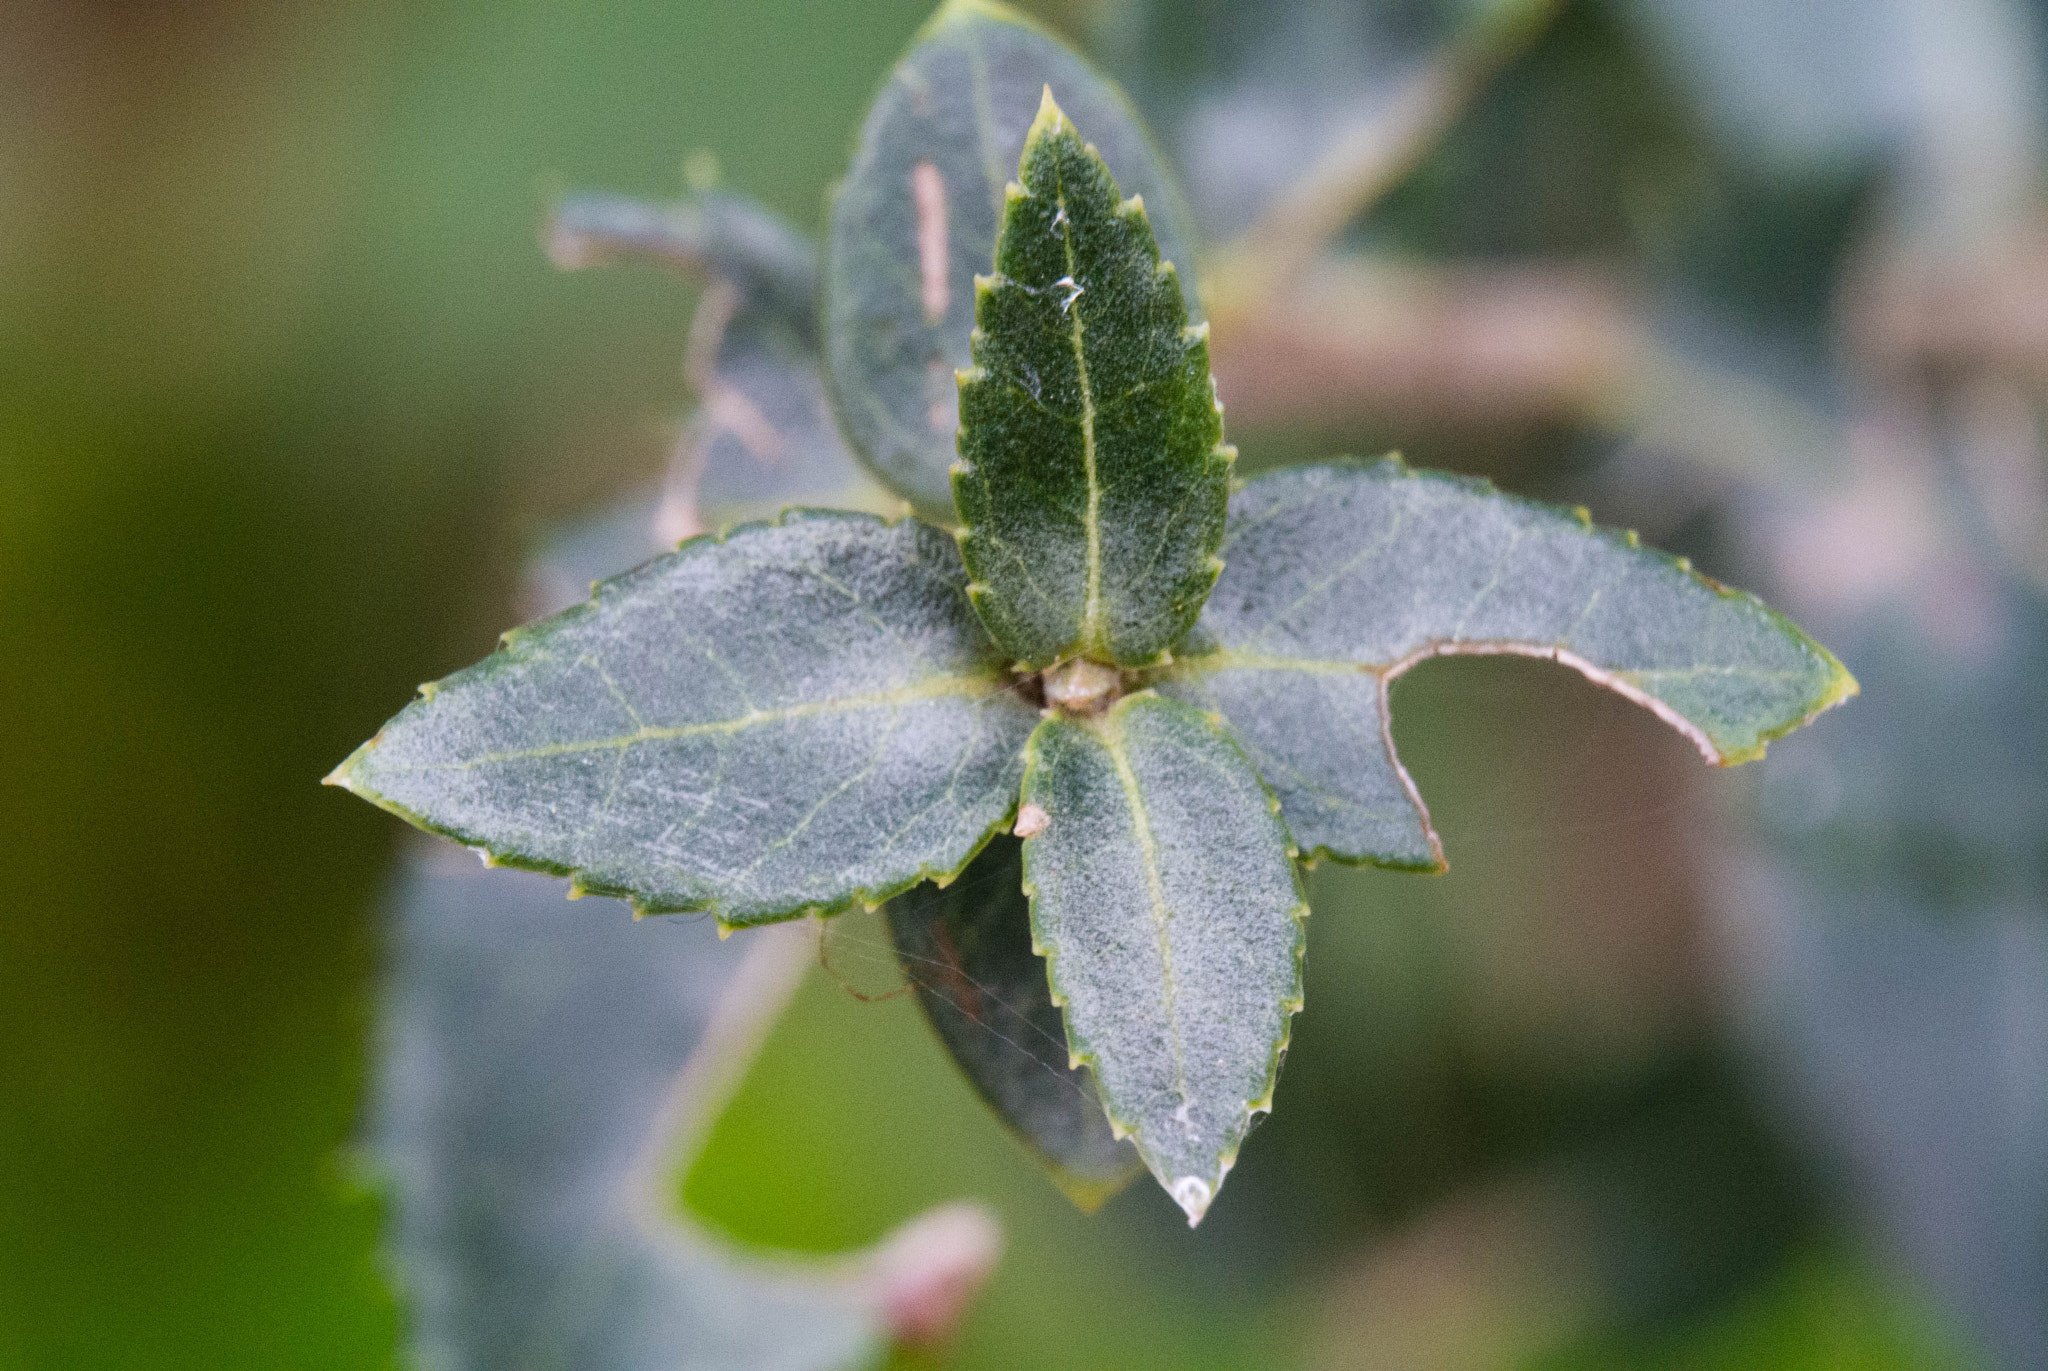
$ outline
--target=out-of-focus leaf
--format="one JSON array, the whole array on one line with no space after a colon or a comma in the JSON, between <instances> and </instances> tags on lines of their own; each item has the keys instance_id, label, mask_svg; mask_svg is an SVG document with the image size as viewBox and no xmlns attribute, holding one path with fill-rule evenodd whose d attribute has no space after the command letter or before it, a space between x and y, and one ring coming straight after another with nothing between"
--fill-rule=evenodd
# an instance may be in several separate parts
<instances>
[{"instance_id":1,"label":"out-of-focus leaf","mask_svg":"<svg viewBox=\"0 0 2048 1371\"><path fill-rule=\"evenodd\" d=\"M960 541L976 609L999 642L1019 661L1038 669L1075 655L1128 667L1151 664L1192 625L1217 575L1233 451L1222 443L1221 413L1209 374L1205 327L1189 326L1174 268L1160 260L1141 202L1123 201L1108 170L1047 92L1025 145L1017 190L1009 193L993 276L978 281L972 370L960 375L960 462L952 481L966 533Z\"/></svg>"},{"instance_id":2,"label":"out-of-focus leaf","mask_svg":"<svg viewBox=\"0 0 2048 1371\"><path fill-rule=\"evenodd\" d=\"M714 1116L808 961L808 942L791 930L721 941L708 921L635 922L624 907L603 900L565 907L557 883L513 872L488 872L446 850L410 858L397 891L395 933L372 1146L395 1191L397 1269L411 1308L415 1354L425 1367L461 1369L604 1367L616 1371L805 1371L872 1366L901 1333L901 1297L951 1281L970 1292L993 1256L991 1223L976 1210L935 1210L886 1248L826 1262L744 1252L713 1239L670 1208L672 1173Z\"/></svg>"},{"instance_id":3,"label":"out-of-focus leaf","mask_svg":"<svg viewBox=\"0 0 2048 1371\"><path fill-rule=\"evenodd\" d=\"M1273 799L1222 726L1186 704L1145 692L1123 698L1099 717L1050 716L1032 736L1020 819L1034 940L1047 960L1053 997L1064 1006L1073 1058L1092 1067L1111 1122L1133 1138L1149 1169L1196 1223L1215 1195L1256 1112L1268 1111L1292 1016L1301 1006L1302 921L1308 912Z\"/></svg>"},{"instance_id":4,"label":"out-of-focus leaf","mask_svg":"<svg viewBox=\"0 0 2048 1371\"><path fill-rule=\"evenodd\" d=\"M1204 0L1137 0L1112 8L1098 27L1098 50L1163 135L1211 241L1241 233L1338 164L1375 162L1397 176L1431 148L1477 90L1561 7L1552 0L1455 0L1451 3L1390 4L1380 0L1272 0L1256 6L1220 6ZM1374 196L1340 196L1355 205Z\"/></svg>"},{"instance_id":5,"label":"out-of-focus leaf","mask_svg":"<svg viewBox=\"0 0 2048 1371\"><path fill-rule=\"evenodd\" d=\"M643 912L708 909L728 924L755 923L884 899L928 877L956 873L1011 812L1034 708L1014 694L965 596L965 574L951 538L925 525L847 514L795 510L778 523L743 526L724 539L704 538L597 588L590 602L508 635L499 653L425 691L329 778L420 826L482 848L497 861L574 877L578 889L630 897Z\"/></svg>"},{"instance_id":6,"label":"out-of-focus leaf","mask_svg":"<svg viewBox=\"0 0 2048 1371\"><path fill-rule=\"evenodd\" d=\"M816 251L809 239L793 225L748 198L723 191L707 191L675 204L654 205L620 196L586 193L564 198L549 224L547 245L551 259L568 270L623 260L642 260L732 282L752 306L768 309L815 339Z\"/></svg>"},{"instance_id":7,"label":"out-of-focus leaf","mask_svg":"<svg viewBox=\"0 0 2048 1371\"><path fill-rule=\"evenodd\" d=\"M880 495L848 449L830 409L811 336L776 308L755 303L750 297L714 290L698 305L688 369L702 403L689 422L679 460L690 468L671 479L695 479L695 501L701 509L768 513L781 505L873 506ZM697 354L711 351L708 362Z\"/></svg>"},{"instance_id":8,"label":"out-of-focus leaf","mask_svg":"<svg viewBox=\"0 0 2048 1371\"><path fill-rule=\"evenodd\" d=\"M889 902L885 910L900 963L941 1041L990 1107L1049 1166L1057 1183L1077 1203L1091 1210L1133 1178L1143 1165L1131 1145L1114 1136L1091 1081L1071 1060L1059 1010L1050 997L1044 961L1032 949L1029 903L1023 891L1022 848L1019 839L999 834L950 886L925 884Z\"/></svg>"},{"instance_id":9,"label":"out-of-focus leaf","mask_svg":"<svg viewBox=\"0 0 2048 1371\"><path fill-rule=\"evenodd\" d=\"M1180 267L1190 316L1202 317L1195 287L1194 243L1178 193L1123 96L1073 52L1022 16L991 0L947 0L903 57L865 120L851 169L834 205L824 286L827 373L847 435L878 475L932 518L953 519L952 468L958 407L954 372L969 365L975 303L974 279L991 265L1007 184L1046 86L1094 142L1124 192L1143 196L1162 254Z\"/></svg>"},{"instance_id":10,"label":"out-of-focus leaf","mask_svg":"<svg viewBox=\"0 0 2048 1371\"><path fill-rule=\"evenodd\" d=\"M1098 26L1096 50L1159 131L1184 178L1204 228L1218 237L1243 230L1314 162L1333 134L1370 119L1433 46L1451 37L1447 7L1307 0L1270 0L1259 5L1218 5L1201 0L1132 0L1109 9Z\"/></svg>"},{"instance_id":11,"label":"out-of-focus leaf","mask_svg":"<svg viewBox=\"0 0 2048 1371\"><path fill-rule=\"evenodd\" d=\"M538 543L528 569L521 606L524 618L537 619L569 609L587 600L598 582L673 550L675 540L663 537L663 493L644 489L609 505L549 528Z\"/></svg>"},{"instance_id":12,"label":"out-of-focus leaf","mask_svg":"<svg viewBox=\"0 0 2048 1371\"><path fill-rule=\"evenodd\" d=\"M1194 635L1159 688L1223 715L1279 797L1290 832L1302 851L1402 868L1440 867L1441 849L1421 801L1393 751L1388 718L1390 683L1417 661L1456 653L1512 653L1552 659L1650 709L1690 739L1710 762L1726 765L1761 757L1765 745L1855 692L1855 682L1833 656L1759 601L1696 575L1687 563L1640 546L1632 535L1594 528L1586 514L1502 495L1483 482L1408 469L1392 458L1372 465L1331 464L1280 471L1250 482L1233 500L1223 574Z\"/></svg>"},{"instance_id":13,"label":"out-of-focus leaf","mask_svg":"<svg viewBox=\"0 0 2048 1371\"><path fill-rule=\"evenodd\" d=\"M2009 1366L2041 1365L2048 1357L2048 1177L2039 1164L2048 1130L2048 808L2048 605L2037 592L2002 577L1979 545L1959 554L1924 595L1886 598L1839 628L1868 686L1867 698L1834 725L1781 743L1754 790L1757 846L1716 865L1736 963L1753 1017L1790 1084L1869 1187L1888 1233L1987 1347Z\"/></svg>"},{"instance_id":14,"label":"out-of-focus leaf","mask_svg":"<svg viewBox=\"0 0 2048 1371\"><path fill-rule=\"evenodd\" d=\"M1745 160L1799 173L1838 174L1843 166L1904 154L1919 179L1907 193L1918 231L1946 219L1946 231L1983 230L2031 198L2040 143L2040 11L2016 0L1815 0L1796 5L1696 5L1677 0L1629 0L1618 9L1641 31L1679 87Z\"/></svg>"},{"instance_id":15,"label":"out-of-focus leaf","mask_svg":"<svg viewBox=\"0 0 2048 1371\"><path fill-rule=\"evenodd\" d=\"M701 402L685 428L668 481L661 526L672 544L707 527L706 512L760 516L792 504L879 509L885 502L852 456L838 429L820 376L815 308L816 252L798 229L745 197L714 190L677 204L658 206L614 196L585 194L563 200L550 224L548 247L557 264L571 269L621 260L644 260L709 279L693 320L685 371Z\"/></svg>"}]
</instances>

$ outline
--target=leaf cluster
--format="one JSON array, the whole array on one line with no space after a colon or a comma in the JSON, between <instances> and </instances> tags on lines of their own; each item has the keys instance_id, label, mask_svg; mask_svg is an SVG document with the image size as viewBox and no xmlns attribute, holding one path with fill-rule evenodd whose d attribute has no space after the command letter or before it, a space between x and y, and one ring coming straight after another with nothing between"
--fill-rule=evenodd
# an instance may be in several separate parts
<instances>
[{"instance_id":1,"label":"leaf cluster","mask_svg":"<svg viewBox=\"0 0 2048 1371\"><path fill-rule=\"evenodd\" d=\"M1744 761L1856 688L1835 659L1766 606L1587 518L1389 460L1289 468L1237 486L1190 284L1176 196L1119 94L1058 43L997 5L951 0L927 26L874 105L835 209L822 290L822 357L841 427L860 458L926 516L896 520L808 509L701 538L595 590L590 602L510 634L494 656L425 690L330 778L418 825L651 912L706 910L733 928L889 901L899 948L1025 1028L1027 1062L953 1045L989 1100L1084 1194L1115 1185L1134 1151L1196 1222L1215 1196L1255 1115L1269 1108L1303 981L1302 861L1322 857L1422 871L1443 867L1442 845L1391 743L1389 688L1404 670L1436 654L1515 653L1552 659L1652 710L1718 764ZM1101 1109L1071 1107L1085 1065ZM1065 1055L1042 1050L1058 1011Z\"/></svg>"}]
</instances>

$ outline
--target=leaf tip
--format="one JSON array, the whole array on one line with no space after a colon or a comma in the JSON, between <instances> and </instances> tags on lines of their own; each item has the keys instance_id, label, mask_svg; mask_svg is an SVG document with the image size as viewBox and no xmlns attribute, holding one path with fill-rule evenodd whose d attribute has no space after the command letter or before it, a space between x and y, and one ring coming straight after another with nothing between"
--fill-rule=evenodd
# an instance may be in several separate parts
<instances>
[{"instance_id":1,"label":"leaf tip","mask_svg":"<svg viewBox=\"0 0 2048 1371\"><path fill-rule=\"evenodd\" d=\"M1026 147L1041 137L1072 130L1072 126L1057 102L1048 82L1042 86L1041 103L1026 136Z\"/></svg>"},{"instance_id":2,"label":"leaf tip","mask_svg":"<svg viewBox=\"0 0 2048 1371\"><path fill-rule=\"evenodd\" d=\"M1195 1176L1183 1176L1173 1181L1167 1188L1171 1197L1186 1212L1190 1229L1198 1226L1214 1197L1214 1190L1207 1181Z\"/></svg>"}]
</instances>

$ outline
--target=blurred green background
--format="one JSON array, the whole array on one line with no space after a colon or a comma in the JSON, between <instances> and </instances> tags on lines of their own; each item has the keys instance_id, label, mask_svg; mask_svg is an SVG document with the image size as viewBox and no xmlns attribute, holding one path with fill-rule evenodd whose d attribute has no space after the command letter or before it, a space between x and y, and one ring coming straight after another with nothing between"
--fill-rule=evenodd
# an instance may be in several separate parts
<instances>
[{"instance_id":1,"label":"blurred green background","mask_svg":"<svg viewBox=\"0 0 2048 1371\"><path fill-rule=\"evenodd\" d=\"M522 553L547 524L658 476L687 395L678 370L692 292L650 273L555 273L535 242L550 197L569 184L668 197L695 151L715 153L729 183L814 230L869 96L928 8L919 0L818 0L140 5L0 0L0 820L13 874L0 943L0 1361L25 1368L396 1366L402 1318L379 1257L380 1200L353 1158L395 822L316 780L426 681L482 655L513 617ZM1277 1101L1209 1221L1193 1235L1146 1182L1087 1219L1069 1207L961 1084L907 997L859 999L895 985L879 923L847 920L687 1183L697 1209L737 1237L825 1251L866 1241L939 1199L983 1196L1003 1215L1011 1247L957 1348L961 1367L1914 1368L1977 1364L1980 1334L1869 1219L1852 1174L1730 1024L1728 978L1689 837L1746 802L1743 777L1700 774L1689 748L1645 715L1529 663L1432 663L1401 686L1399 739L1451 849L1450 877L1318 871L1309 992ZM1604 262L1652 293L1701 297L1796 389L1827 346L1829 301L1885 165L1851 155L1793 168L1744 160L1624 6L1570 4L1351 237L1405 260ZM1730 556L1714 509L1601 482L1618 452L1613 423L1541 408L1476 423L1377 407L1367 401L1233 428L1248 464L1389 444L1620 520L1667 514L1657 535L1719 568ZM1157 120L1200 130L1197 91L1260 7L1064 5L1038 11L1108 56ZM1233 213L1194 137L1168 135L1214 225ZM1430 35L1432 6L1386 4L1396 33Z\"/></svg>"}]
</instances>

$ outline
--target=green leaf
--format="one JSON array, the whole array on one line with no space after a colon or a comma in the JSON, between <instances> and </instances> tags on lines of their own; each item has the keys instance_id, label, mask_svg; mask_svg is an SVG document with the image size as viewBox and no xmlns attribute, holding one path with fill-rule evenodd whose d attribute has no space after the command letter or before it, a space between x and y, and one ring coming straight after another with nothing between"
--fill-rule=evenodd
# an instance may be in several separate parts
<instances>
[{"instance_id":1,"label":"green leaf","mask_svg":"<svg viewBox=\"0 0 2048 1371\"><path fill-rule=\"evenodd\" d=\"M1089 1078L1071 1062L1059 1010L1050 997L1045 964L1032 948L1029 905L1022 886L1022 843L999 834L950 886L921 885L885 906L900 963L941 1041L990 1107L1051 1169L1058 1185L1084 1209L1091 1210L1129 1182L1143 1165L1131 1146L1114 1135Z\"/></svg>"},{"instance_id":2,"label":"green leaf","mask_svg":"<svg viewBox=\"0 0 2048 1371\"><path fill-rule=\"evenodd\" d=\"M1050 716L1031 737L1020 819L1035 941L1047 959L1053 997L1064 1006L1073 1058L1092 1067L1111 1122L1134 1138L1142 1158L1194 1223L1199 1221L1233 1161L1255 1111L1268 1111L1291 1016L1301 1007L1305 904L1276 807L1246 758L1221 724L1186 704L1142 691L1095 717Z\"/></svg>"},{"instance_id":3,"label":"green leaf","mask_svg":"<svg viewBox=\"0 0 2048 1371\"><path fill-rule=\"evenodd\" d=\"M1691 740L1710 762L1728 766L1762 756L1765 745L1856 692L1856 683L1831 654L1757 599L1702 578L1684 561L1641 546L1634 535L1593 527L1585 513L1506 496L1482 481L1411 470L1391 458L1372 465L1332 464L1282 470L1250 482L1232 500L1224 575L1160 691L1223 714L1280 800L1291 835L1302 851L1414 870L1442 868L1441 845L1393 747L1388 715L1391 682L1419 660L1452 653L1510 653L1554 660L1648 708Z\"/></svg>"},{"instance_id":4,"label":"green leaf","mask_svg":"<svg viewBox=\"0 0 2048 1371\"><path fill-rule=\"evenodd\" d=\"M776 523L743 526L722 540L706 537L595 589L590 602L506 635L502 651L424 692L328 778L420 826L479 847L496 862L573 876L578 890L629 897L642 912L710 910L725 924L750 924L881 900L926 878L956 873L1011 812L1035 709L1013 692L964 595L965 576L952 540L930 526L843 513L791 511Z\"/></svg>"},{"instance_id":5,"label":"green leaf","mask_svg":"<svg viewBox=\"0 0 2048 1371\"><path fill-rule=\"evenodd\" d=\"M961 462L954 475L974 604L996 639L1021 662L1038 668L1075 655L1128 668L1158 661L1194 622L1217 575L1233 452L1222 443L1221 413L1209 373L1205 326L1188 326L1174 268L1161 262L1140 201L1121 202L1115 180L1047 93L1024 148L1019 186L1010 189L994 276L978 281L973 370L961 374Z\"/></svg>"},{"instance_id":6,"label":"green leaf","mask_svg":"<svg viewBox=\"0 0 2048 1371\"><path fill-rule=\"evenodd\" d=\"M1008 180L1046 86L1089 132L1125 189L1145 197L1162 250L1183 270L1189 308L1201 317L1192 282L1194 237L1176 189L1123 95L1079 56L1017 12L988 0L948 0L921 31L867 115L851 167L833 206L824 293L827 371L843 423L858 452L884 480L930 517L951 523L957 411L955 371L969 365L975 277L990 268Z\"/></svg>"}]
</instances>

